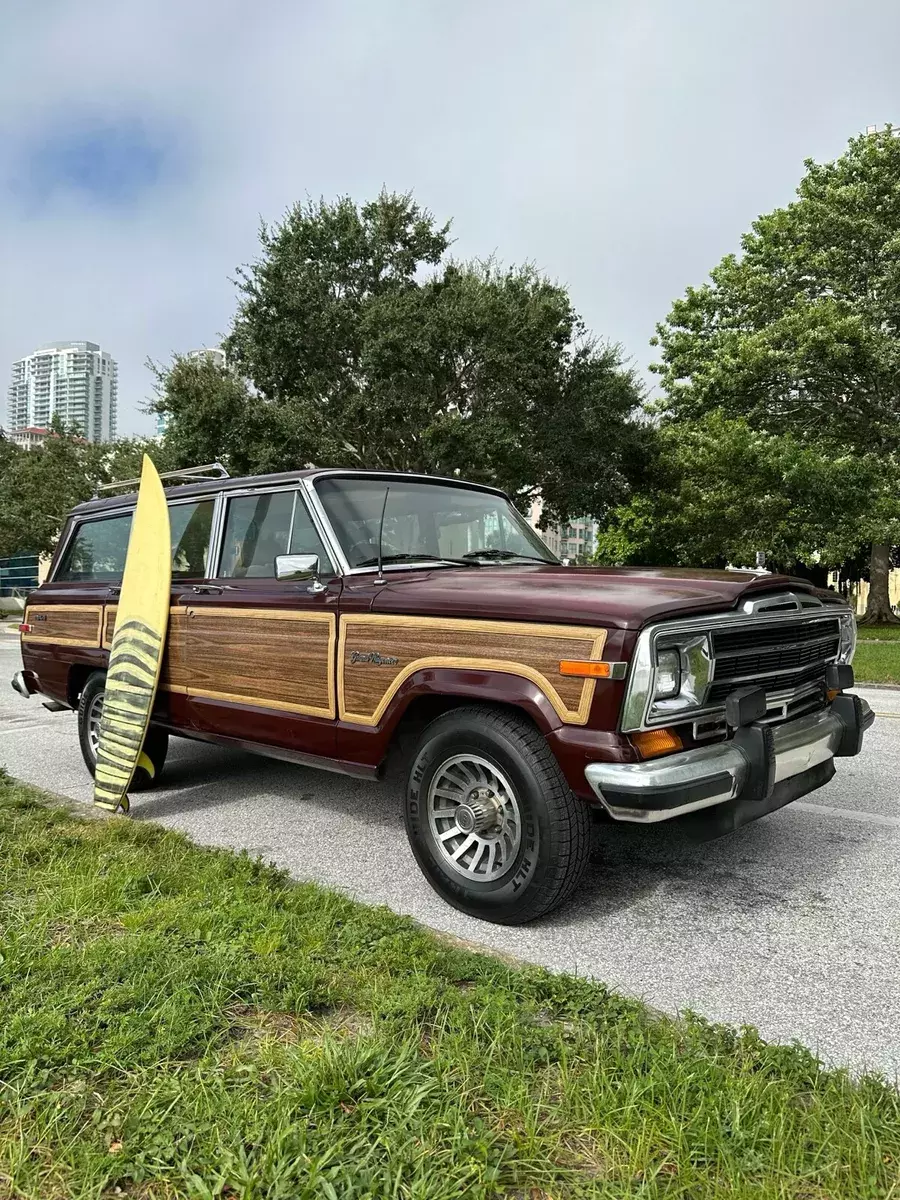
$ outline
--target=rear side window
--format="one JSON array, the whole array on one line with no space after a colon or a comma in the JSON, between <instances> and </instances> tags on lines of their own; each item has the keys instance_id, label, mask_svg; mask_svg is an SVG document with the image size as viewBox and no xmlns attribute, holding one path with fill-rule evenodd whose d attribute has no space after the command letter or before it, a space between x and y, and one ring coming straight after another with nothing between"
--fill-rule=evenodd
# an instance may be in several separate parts
<instances>
[{"instance_id":1,"label":"rear side window","mask_svg":"<svg viewBox=\"0 0 900 1200\"><path fill-rule=\"evenodd\" d=\"M79 525L68 547L54 579L62 581L102 581L117 582L122 579L132 517L129 513L109 518L85 522Z\"/></svg>"},{"instance_id":2,"label":"rear side window","mask_svg":"<svg viewBox=\"0 0 900 1200\"><path fill-rule=\"evenodd\" d=\"M65 582L121 582L126 557L132 519L131 512L115 516L81 523L69 543L54 579ZM172 539L172 579L203 578L206 573L214 505L213 499L171 506L169 510Z\"/></svg>"}]
</instances>

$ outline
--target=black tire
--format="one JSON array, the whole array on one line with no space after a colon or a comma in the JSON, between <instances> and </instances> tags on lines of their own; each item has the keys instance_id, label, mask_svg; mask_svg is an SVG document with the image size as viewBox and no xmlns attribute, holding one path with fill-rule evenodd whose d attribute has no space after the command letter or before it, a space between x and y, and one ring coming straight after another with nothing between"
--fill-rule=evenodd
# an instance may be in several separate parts
<instances>
[{"instance_id":1,"label":"black tire","mask_svg":"<svg viewBox=\"0 0 900 1200\"><path fill-rule=\"evenodd\" d=\"M84 761L90 774L94 776L96 759L91 743L89 729L90 714L96 700L105 691L105 671L96 671L88 678L82 691L78 708L78 727L80 747ZM146 736L143 749L155 766L155 775L151 777L144 768L138 767L128 791L138 792L148 790L158 783L165 763L168 747L168 732L151 725Z\"/></svg>"},{"instance_id":2,"label":"black tire","mask_svg":"<svg viewBox=\"0 0 900 1200\"><path fill-rule=\"evenodd\" d=\"M430 885L450 904L469 915L501 924L522 924L545 915L572 895L587 864L591 837L591 813L589 805L573 795L543 735L526 718L487 707L474 706L451 710L426 727L414 753L406 787L406 825L411 848ZM448 852L440 849L439 833L449 838L448 847L461 846L466 834L451 834L456 819L445 817L429 818L431 781L447 779L438 771L458 771L452 760L474 754L475 771L499 770L501 781L509 784L520 815L518 846L508 845L508 862L500 863L489 843L500 838L496 825L486 832L486 848L478 851L478 844L462 855L463 869L478 870L482 862L501 873L485 882L448 865Z\"/></svg>"}]
</instances>

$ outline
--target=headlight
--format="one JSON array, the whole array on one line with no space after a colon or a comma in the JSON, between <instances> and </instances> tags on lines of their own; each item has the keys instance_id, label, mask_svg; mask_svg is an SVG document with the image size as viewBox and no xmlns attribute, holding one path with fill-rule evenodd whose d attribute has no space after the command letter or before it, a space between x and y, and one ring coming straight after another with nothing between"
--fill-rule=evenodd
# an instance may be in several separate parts
<instances>
[{"instance_id":1,"label":"headlight","mask_svg":"<svg viewBox=\"0 0 900 1200\"><path fill-rule=\"evenodd\" d=\"M840 641L837 659L838 663L851 663L855 652L857 636L857 629L855 615L851 612L840 614Z\"/></svg>"},{"instance_id":2,"label":"headlight","mask_svg":"<svg viewBox=\"0 0 900 1200\"><path fill-rule=\"evenodd\" d=\"M664 699L676 696L681 688L681 657L677 647L668 647L657 651L656 685L653 699Z\"/></svg>"},{"instance_id":3,"label":"headlight","mask_svg":"<svg viewBox=\"0 0 900 1200\"><path fill-rule=\"evenodd\" d=\"M657 647L650 716L661 716L703 706L711 673L711 647L707 634L687 634L682 638Z\"/></svg>"}]
</instances>

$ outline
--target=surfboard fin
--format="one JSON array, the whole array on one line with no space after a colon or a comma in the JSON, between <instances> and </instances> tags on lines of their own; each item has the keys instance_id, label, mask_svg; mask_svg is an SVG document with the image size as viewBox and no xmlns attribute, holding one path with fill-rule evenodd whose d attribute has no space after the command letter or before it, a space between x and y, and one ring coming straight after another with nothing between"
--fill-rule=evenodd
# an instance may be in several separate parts
<instances>
[{"instance_id":1,"label":"surfboard fin","mask_svg":"<svg viewBox=\"0 0 900 1200\"><path fill-rule=\"evenodd\" d=\"M95 799L94 805L108 812L113 813L120 811L124 814L129 813L130 805L127 794L123 794L120 800L114 803Z\"/></svg>"},{"instance_id":2,"label":"surfboard fin","mask_svg":"<svg viewBox=\"0 0 900 1200\"><path fill-rule=\"evenodd\" d=\"M138 757L137 766L145 770L152 780L154 778L156 773L154 765L145 752L141 751Z\"/></svg>"}]
</instances>

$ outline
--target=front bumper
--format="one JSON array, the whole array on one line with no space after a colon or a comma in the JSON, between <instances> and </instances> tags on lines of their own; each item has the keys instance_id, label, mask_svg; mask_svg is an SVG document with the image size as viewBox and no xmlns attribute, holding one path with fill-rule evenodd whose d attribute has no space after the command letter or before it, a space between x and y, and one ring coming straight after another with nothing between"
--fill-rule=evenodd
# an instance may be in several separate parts
<instances>
[{"instance_id":1,"label":"front bumper","mask_svg":"<svg viewBox=\"0 0 900 1200\"><path fill-rule=\"evenodd\" d=\"M663 821L729 802L742 802L740 825L826 783L833 773L832 759L859 753L863 735L875 718L870 706L859 697L846 693L839 695L829 708L775 727L746 727L760 733L759 747L750 739L735 739L638 763L591 763L584 772L588 782L606 812L616 820L643 823Z\"/></svg>"}]
</instances>

